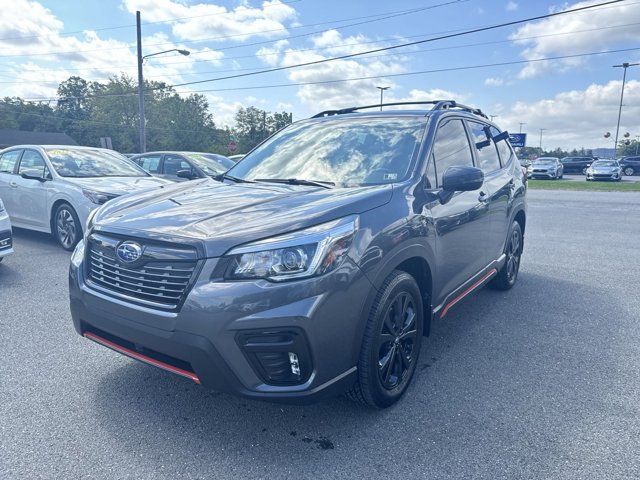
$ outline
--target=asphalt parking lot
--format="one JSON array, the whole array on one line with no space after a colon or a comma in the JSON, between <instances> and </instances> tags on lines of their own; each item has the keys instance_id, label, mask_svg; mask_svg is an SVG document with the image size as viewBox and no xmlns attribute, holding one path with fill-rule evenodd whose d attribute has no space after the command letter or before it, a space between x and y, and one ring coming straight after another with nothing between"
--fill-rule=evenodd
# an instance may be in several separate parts
<instances>
[{"instance_id":1,"label":"asphalt parking lot","mask_svg":"<svg viewBox=\"0 0 640 480\"><path fill-rule=\"evenodd\" d=\"M0 478L138 478L357 478L616 479L640 477L640 251L640 194L560 191L530 191L525 251L519 283L508 293L483 290L452 309L446 320L436 323L423 348L414 384L400 403L385 411L365 410L343 398L305 407L261 403L209 392L182 379L128 359L76 336L68 311L66 273L70 257L46 235L16 230L16 253L0 265Z\"/></svg>"}]
</instances>

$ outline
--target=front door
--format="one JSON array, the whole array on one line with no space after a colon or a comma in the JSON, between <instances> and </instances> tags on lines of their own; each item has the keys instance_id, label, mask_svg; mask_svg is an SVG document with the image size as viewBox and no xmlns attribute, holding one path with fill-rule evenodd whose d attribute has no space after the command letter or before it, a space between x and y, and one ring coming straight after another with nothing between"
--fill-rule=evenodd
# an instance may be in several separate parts
<instances>
[{"instance_id":1,"label":"front door","mask_svg":"<svg viewBox=\"0 0 640 480\"><path fill-rule=\"evenodd\" d=\"M480 190L465 192L456 192L450 200L444 204L436 202L430 207L436 233L437 282L433 300L435 305L443 301L445 297L466 282L488 264L487 248L489 243L491 229L488 202L490 194L484 185ZM455 118L443 119L438 127L435 137L428 172L431 184L435 183L437 187L441 187L444 172L451 166L474 166L473 157L467 133L462 120Z\"/></svg>"},{"instance_id":2,"label":"front door","mask_svg":"<svg viewBox=\"0 0 640 480\"><path fill-rule=\"evenodd\" d=\"M17 199L14 194L17 185L16 181L17 177L15 170L22 151L21 149L7 151L0 156L0 198L3 200L6 210L12 221L15 219L15 215L18 208Z\"/></svg>"},{"instance_id":3,"label":"front door","mask_svg":"<svg viewBox=\"0 0 640 480\"><path fill-rule=\"evenodd\" d=\"M50 218L47 206L47 199L48 189L50 185L49 177L49 171L42 156L36 150L25 149L19 164L18 170L18 174L15 178L16 187L13 192L14 198L17 202L16 215L15 214L16 221L27 226L32 226L38 228L48 228ZM23 178L22 173L31 177L37 177L41 179Z\"/></svg>"}]
</instances>

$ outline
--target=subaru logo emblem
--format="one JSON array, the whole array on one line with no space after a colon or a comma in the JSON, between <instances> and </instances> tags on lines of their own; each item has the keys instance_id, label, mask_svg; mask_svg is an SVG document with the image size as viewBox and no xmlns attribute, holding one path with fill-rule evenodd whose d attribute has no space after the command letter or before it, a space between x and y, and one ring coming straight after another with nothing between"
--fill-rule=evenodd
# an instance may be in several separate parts
<instances>
[{"instance_id":1,"label":"subaru logo emblem","mask_svg":"<svg viewBox=\"0 0 640 480\"><path fill-rule=\"evenodd\" d=\"M131 241L125 241L118 245L116 249L116 255L119 261L126 263L131 263L135 262L141 258L143 249L138 243Z\"/></svg>"}]
</instances>

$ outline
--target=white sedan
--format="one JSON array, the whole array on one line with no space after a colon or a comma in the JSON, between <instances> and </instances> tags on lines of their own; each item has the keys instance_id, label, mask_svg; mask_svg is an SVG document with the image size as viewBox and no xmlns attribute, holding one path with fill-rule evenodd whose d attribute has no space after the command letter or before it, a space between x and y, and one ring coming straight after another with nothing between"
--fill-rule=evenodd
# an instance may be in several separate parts
<instances>
[{"instance_id":1,"label":"white sedan","mask_svg":"<svg viewBox=\"0 0 640 480\"><path fill-rule=\"evenodd\" d=\"M11 223L3 204L1 197L0 200L0 263L4 257L12 253L13 253L12 242L12 232Z\"/></svg>"},{"instance_id":2,"label":"white sedan","mask_svg":"<svg viewBox=\"0 0 640 480\"><path fill-rule=\"evenodd\" d=\"M125 194L160 187L172 182L152 176L117 152L105 149L85 147L20 145L0 151L0 195L14 227L18 227L51 233L65 250L72 250L83 235L83 228L91 211L112 198Z\"/></svg>"}]
</instances>

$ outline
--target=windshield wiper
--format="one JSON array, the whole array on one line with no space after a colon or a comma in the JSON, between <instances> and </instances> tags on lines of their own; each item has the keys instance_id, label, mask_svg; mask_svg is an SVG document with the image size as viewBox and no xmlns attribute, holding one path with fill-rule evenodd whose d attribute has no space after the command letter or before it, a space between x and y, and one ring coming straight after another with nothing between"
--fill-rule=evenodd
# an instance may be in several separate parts
<instances>
[{"instance_id":1,"label":"windshield wiper","mask_svg":"<svg viewBox=\"0 0 640 480\"><path fill-rule=\"evenodd\" d=\"M255 183L254 181L243 179L229 175L225 173L221 174L219 174L212 177L216 180L221 181L225 179L231 180L232 181L236 183Z\"/></svg>"},{"instance_id":2,"label":"windshield wiper","mask_svg":"<svg viewBox=\"0 0 640 480\"><path fill-rule=\"evenodd\" d=\"M322 188L331 189L335 184L334 182L326 181L320 181L303 179L293 178L286 179L270 178L260 178L255 181L261 182L265 182L280 183L294 185L302 185L322 187Z\"/></svg>"}]
</instances>

